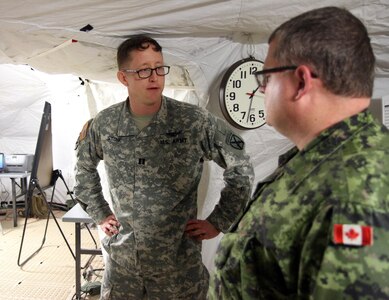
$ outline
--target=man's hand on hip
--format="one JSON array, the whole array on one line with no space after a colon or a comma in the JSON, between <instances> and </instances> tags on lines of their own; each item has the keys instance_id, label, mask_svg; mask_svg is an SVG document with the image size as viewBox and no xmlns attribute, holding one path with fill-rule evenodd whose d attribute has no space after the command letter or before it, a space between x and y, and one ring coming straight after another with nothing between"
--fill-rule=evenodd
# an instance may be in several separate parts
<instances>
[{"instance_id":1,"label":"man's hand on hip","mask_svg":"<svg viewBox=\"0 0 389 300\"><path fill-rule=\"evenodd\" d=\"M186 225L185 233L190 237L200 241L214 238L215 237L220 233L211 223L206 220L203 220L193 219L188 221Z\"/></svg>"}]
</instances>

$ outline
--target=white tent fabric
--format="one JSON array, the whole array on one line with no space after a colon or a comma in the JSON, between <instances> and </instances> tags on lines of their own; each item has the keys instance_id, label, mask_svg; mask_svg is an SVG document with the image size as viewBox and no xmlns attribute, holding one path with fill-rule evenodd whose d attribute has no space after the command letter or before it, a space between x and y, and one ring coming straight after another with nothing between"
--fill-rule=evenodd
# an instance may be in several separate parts
<instances>
[{"instance_id":1,"label":"white tent fabric","mask_svg":"<svg viewBox=\"0 0 389 300\"><path fill-rule=\"evenodd\" d=\"M309 9L324 6L322 1L283 0L269 1L233 0L228 1L212 0L183 1L179 0L153 1L111 1L77 0L61 1L39 0L35 2L2 0L0 4L1 19L0 24L1 49L2 55L0 62L26 63L40 70L59 73L72 73L85 78L104 81L115 81L115 48L129 35L137 33L148 33L160 41L165 50L165 56L168 63L186 67L201 97L207 98L210 86L220 77L221 72L233 62L252 54L259 59L264 59L268 35L278 24L292 16ZM364 21L369 29L376 54L378 58L377 77L388 77L388 28L389 13L387 0L343 0L339 1L329 0L324 4L343 6L349 9ZM93 29L87 31L79 31L89 24Z\"/></svg>"},{"instance_id":2,"label":"white tent fabric","mask_svg":"<svg viewBox=\"0 0 389 300\"><path fill-rule=\"evenodd\" d=\"M285 20L304 11L326 5L343 6L362 19L369 31L377 61L374 99L389 95L389 0L329 0L324 2L317 0L200 0L190 1L174 0L114 1L92 0L44 0L28 1L1 0L0 5L0 109L0 151L6 153L34 153L44 101L52 103L53 119L53 143L54 169L60 169L69 186L73 188L74 144L82 125L104 107L124 99L126 90L116 82L116 47L131 34L146 33L157 39L162 45L166 63L174 67L167 78L165 94L205 107L218 116L223 118L219 106L219 86L225 70L235 62L251 55L260 60L264 60L267 49L267 39L272 30ZM247 149L255 166L256 182L260 181L274 169L279 155L292 146L289 141L266 125L258 129L246 131L237 130L247 141ZM199 192L199 214L203 219L209 214L218 199L220 189L223 185L222 172L215 164L210 163L205 166L204 174ZM204 242L204 261L210 270L213 265L213 256L219 240ZM65 188L58 188L57 201L66 199Z\"/></svg>"}]
</instances>

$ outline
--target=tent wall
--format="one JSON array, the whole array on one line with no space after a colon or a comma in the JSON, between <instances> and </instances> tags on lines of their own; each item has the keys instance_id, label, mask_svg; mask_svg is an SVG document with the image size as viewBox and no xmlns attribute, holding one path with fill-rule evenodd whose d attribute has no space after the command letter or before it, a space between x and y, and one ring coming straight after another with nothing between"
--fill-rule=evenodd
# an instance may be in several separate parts
<instances>
[{"instance_id":1,"label":"tent wall","mask_svg":"<svg viewBox=\"0 0 389 300\"><path fill-rule=\"evenodd\" d=\"M168 79L168 86L190 90L190 95L182 96L223 118L219 105L219 86L224 73L231 64L251 55L260 60L264 60L267 50L267 38L273 29L287 19L306 10L327 5L334 5L346 7L363 20L369 31L377 61L375 88L373 98L380 98L389 94L389 3L385 0L330 0L326 1L282 0L253 1L249 0L207 0L187 1L175 0L159 1L155 0L137 1L70 0L66 1L53 0L21 1L2 0L0 4L0 65L0 121L0 151L7 153L34 153L44 101L52 103L53 125L53 146L54 168L60 169L70 188L74 186L74 145L83 124L106 106L124 99L126 92L122 86L117 84L115 59L117 46L130 35L138 33L148 33L162 44L166 63L175 67L175 71ZM279 155L291 147L291 143L272 128L266 125L256 130L237 130L247 142L246 146L255 167L255 182L260 181L274 169ZM223 185L222 170L213 163L206 163L199 193L199 216L205 218L213 208L219 196L220 189ZM204 261L210 270L213 265L213 257L219 238L204 243ZM67 196L63 187L58 187L56 200L64 202ZM4 189L8 189L7 183L3 180ZM89 24L91 29L82 29Z\"/></svg>"}]
</instances>

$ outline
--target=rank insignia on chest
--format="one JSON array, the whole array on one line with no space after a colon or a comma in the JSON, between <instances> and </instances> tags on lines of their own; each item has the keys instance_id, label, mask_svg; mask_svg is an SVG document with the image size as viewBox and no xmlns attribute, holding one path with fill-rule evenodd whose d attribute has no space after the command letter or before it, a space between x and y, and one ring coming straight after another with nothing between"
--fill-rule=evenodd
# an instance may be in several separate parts
<instances>
[{"instance_id":1,"label":"rank insignia on chest","mask_svg":"<svg viewBox=\"0 0 389 300\"><path fill-rule=\"evenodd\" d=\"M373 228L370 226L366 226L354 224L334 224L333 231L333 242L338 245L361 246L369 246L373 245Z\"/></svg>"}]
</instances>

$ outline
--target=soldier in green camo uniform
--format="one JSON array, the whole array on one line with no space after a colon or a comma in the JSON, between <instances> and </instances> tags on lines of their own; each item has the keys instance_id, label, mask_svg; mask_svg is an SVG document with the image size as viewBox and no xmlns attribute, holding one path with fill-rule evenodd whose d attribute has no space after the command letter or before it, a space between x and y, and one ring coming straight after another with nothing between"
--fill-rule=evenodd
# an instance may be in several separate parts
<instances>
[{"instance_id":1,"label":"soldier in green camo uniform","mask_svg":"<svg viewBox=\"0 0 389 300\"><path fill-rule=\"evenodd\" d=\"M372 95L375 59L365 26L347 10L333 7L326 7L302 14L288 21L275 30L269 40L269 50L262 70L256 73L260 88L265 95L267 122L293 141L296 146L280 158L279 166L274 173L258 185L253 197L228 234L223 237L216 256L216 268L211 280L208 299L389 299L389 134L387 129L377 122L367 110Z\"/></svg>"},{"instance_id":2,"label":"soldier in green camo uniform","mask_svg":"<svg viewBox=\"0 0 389 300\"><path fill-rule=\"evenodd\" d=\"M136 36L123 42L118 49L118 79L128 88L129 98L102 111L84 126L77 143L76 185L75 194L88 213L107 235L102 241L102 245L108 253L100 299L206 299L209 275L201 259L201 241L215 237L221 231L227 230L250 198L253 175L253 169L248 157L245 153L243 140L228 128L226 124L203 109L162 96L164 77L169 71L169 67L164 65L161 47L155 40L145 36ZM224 169L225 186L222 190L219 202L206 220L197 220L197 192L204 160L212 160ZM97 167L100 160L104 160L112 202L110 207L103 196Z\"/></svg>"}]
</instances>

